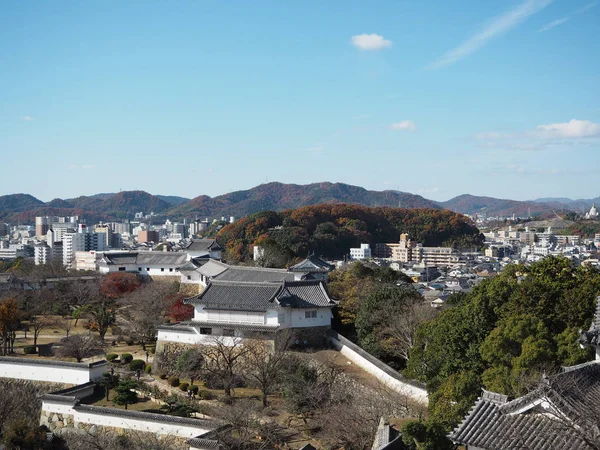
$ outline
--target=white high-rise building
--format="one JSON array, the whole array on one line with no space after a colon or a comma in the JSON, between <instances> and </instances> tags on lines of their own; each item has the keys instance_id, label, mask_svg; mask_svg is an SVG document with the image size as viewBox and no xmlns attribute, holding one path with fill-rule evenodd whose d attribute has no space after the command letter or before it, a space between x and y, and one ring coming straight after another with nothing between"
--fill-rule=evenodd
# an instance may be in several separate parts
<instances>
[{"instance_id":1,"label":"white high-rise building","mask_svg":"<svg viewBox=\"0 0 600 450\"><path fill-rule=\"evenodd\" d=\"M73 263L75 258L75 253L79 251L102 251L107 250L106 239L106 235L103 233L86 233L84 228L80 228L80 233L68 233L63 236L63 265L70 268L73 267Z\"/></svg>"},{"instance_id":2,"label":"white high-rise building","mask_svg":"<svg viewBox=\"0 0 600 450\"><path fill-rule=\"evenodd\" d=\"M52 258L52 250L47 244L41 243L34 246L34 259L35 265L41 265L49 263Z\"/></svg>"}]
</instances>

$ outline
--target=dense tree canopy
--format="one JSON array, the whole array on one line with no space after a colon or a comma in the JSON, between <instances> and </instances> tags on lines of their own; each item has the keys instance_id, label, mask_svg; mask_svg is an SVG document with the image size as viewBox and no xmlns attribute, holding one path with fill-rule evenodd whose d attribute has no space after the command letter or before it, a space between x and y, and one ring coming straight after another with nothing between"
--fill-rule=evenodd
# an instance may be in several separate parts
<instances>
[{"instance_id":1,"label":"dense tree canopy","mask_svg":"<svg viewBox=\"0 0 600 450\"><path fill-rule=\"evenodd\" d=\"M564 258L550 257L529 266L509 266L496 278L482 282L468 295L462 297L457 304L418 328L407 366L407 374L426 383L430 394L430 411L432 418L447 427L456 425L480 393L480 387L514 397L523 395L533 383L538 381L543 372L556 370L562 365L572 365L591 359L590 351L580 349L576 340L578 330L588 328L594 313L595 298L600 292L600 271L582 266L575 268L572 262Z\"/></svg>"},{"instance_id":2,"label":"dense tree canopy","mask_svg":"<svg viewBox=\"0 0 600 450\"><path fill-rule=\"evenodd\" d=\"M252 246L267 242L271 249L276 248L275 244L292 258L306 256L310 251L325 257L339 258L348 253L350 247L356 247L361 243L370 243L373 247L376 243L391 242L398 242L400 233L408 233L413 240L429 245L480 246L482 242L478 229L465 217L447 210L423 209L408 209L384 207L370 207L346 204L321 204L281 212L265 211L251 215L225 227L219 232L218 241L225 246L228 259L234 261L248 261L252 254Z\"/></svg>"}]
</instances>

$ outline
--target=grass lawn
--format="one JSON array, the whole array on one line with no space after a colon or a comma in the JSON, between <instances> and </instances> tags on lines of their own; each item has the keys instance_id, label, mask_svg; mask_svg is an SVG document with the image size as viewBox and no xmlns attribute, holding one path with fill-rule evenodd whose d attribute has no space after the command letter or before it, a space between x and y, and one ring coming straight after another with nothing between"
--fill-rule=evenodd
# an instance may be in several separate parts
<instances>
[{"instance_id":1,"label":"grass lawn","mask_svg":"<svg viewBox=\"0 0 600 450\"><path fill-rule=\"evenodd\" d=\"M104 341L105 345L104 349L105 353L115 353L120 356L124 353L128 353L132 354L134 359L140 359L146 361L146 351L139 345L128 345L124 342L120 342L113 346L112 344L117 337L112 335L110 329L106 335ZM59 343L62 338L66 337L66 330L58 325L41 329L37 340L37 344ZM29 328L28 332L21 331L17 331L16 335L15 348L16 356L22 355L24 347L33 345L33 328L30 322L24 320L23 325ZM74 325L75 321L71 320L73 326L69 331L69 336L77 334L88 334L91 332L83 326L87 321L80 319L76 328ZM57 323L61 323L68 320L56 315L54 316L46 316ZM105 355L101 354L83 361L87 362L103 359ZM153 354L149 353L148 358L148 362L152 362L153 358ZM60 359L55 357L44 357L48 359ZM35 355L24 355L27 357L38 357ZM99 336L94 331L92 335Z\"/></svg>"},{"instance_id":2,"label":"grass lawn","mask_svg":"<svg viewBox=\"0 0 600 450\"><path fill-rule=\"evenodd\" d=\"M115 405L112 401L116 394L112 389L109 395L110 400L106 401L105 392L101 387L95 390L93 395L82 399L81 404L97 406L116 409L125 409L125 406ZM144 398L140 397L136 403L128 405L127 410L131 410L138 411L161 414L165 414L164 410L160 409L160 404L152 401L148 398Z\"/></svg>"}]
</instances>

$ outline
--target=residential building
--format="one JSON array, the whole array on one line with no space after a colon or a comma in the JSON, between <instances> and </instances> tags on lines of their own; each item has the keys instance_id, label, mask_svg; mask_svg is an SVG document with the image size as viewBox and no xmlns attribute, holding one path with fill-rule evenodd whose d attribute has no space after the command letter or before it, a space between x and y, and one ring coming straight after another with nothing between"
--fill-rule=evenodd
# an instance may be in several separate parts
<instances>
[{"instance_id":1,"label":"residential building","mask_svg":"<svg viewBox=\"0 0 600 450\"><path fill-rule=\"evenodd\" d=\"M424 247L417 243L417 246L413 248L412 253L413 260L418 261L426 265L447 267L456 263L459 261L459 252L451 247Z\"/></svg>"},{"instance_id":2,"label":"residential building","mask_svg":"<svg viewBox=\"0 0 600 450\"><path fill-rule=\"evenodd\" d=\"M364 244L360 244L360 248L351 248L350 251L350 259L355 260L360 260L367 259L371 258L371 252L370 245L367 243L362 243Z\"/></svg>"},{"instance_id":3,"label":"residential building","mask_svg":"<svg viewBox=\"0 0 600 450\"><path fill-rule=\"evenodd\" d=\"M105 247L108 248L113 248L113 232L112 227L108 224L102 224L102 223L94 226L94 232L97 233L103 233L105 236Z\"/></svg>"},{"instance_id":4,"label":"residential building","mask_svg":"<svg viewBox=\"0 0 600 450\"><path fill-rule=\"evenodd\" d=\"M141 230L137 232L138 239L138 243L144 243L148 242L159 243L160 239L158 231L152 230Z\"/></svg>"},{"instance_id":5,"label":"residential building","mask_svg":"<svg viewBox=\"0 0 600 450\"><path fill-rule=\"evenodd\" d=\"M107 249L106 244L106 238L104 233L89 233L85 232L85 226L80 225L78 233L68 233L63 236L63 265L70 268L74 266L75 253L79 251L89 251L93 250L98 251L103 251Z\"/></svg>"},{"instance_id":6,"label":"residential building","mask_svg":"<svg viewBox=\"0 0 600 450\"><path fill-rule=\"evenodd\" d=\"M412 242L409 238L408 234L402 232L399 243L385 243L376 245L376 251L379 257L389 258L393 261L406 263L411 261L420 262L426 265L443 266L448 266L459 262L459 252L451 247L425 247L418 243Z\"/></svg>"},{"instance_id":7,"label":"residential building","mask_svg":"<svg viewBox=\"0 0 600 450\"><path fill-rule=\"evenodd\" d=\"M52 259L52 248L44 243L39 243L34 246L34 261L35 265L41 265L48 264Z\"/></svg>"},{"instance_id":8,"label":"residential building","mask_svg":"<svg viewBox=\"0 0 600 450\"><path fill-rule=\"evenodd\" d=\"M51 226L53 218L47 217L35 217L35 235L37 239L42 239L47 233Z\"/></svg>"},{"instance_id":9,"label":"residential building","mask_svg":"<svg viewBox=\"0 0 600 450\"><path fill-rule=\"evenodd\" d=\"M10 229L10 228L7 223L1 222L0 223L0 237L3 237L9 235Z\"/></svg>"},{"instance_id":10,"label":"residential building","mask_svg":"<svg viewBox=\"0 0 600 450\"><path fill-rule=\"evenodd\" d=\"M111 230L112 228L113 233L117 233L122 235L131 232L131 224L128 222L118 223L120 222L111 222L110 224Z\"/></svg>"},{"instance_id":11,"label":"residential building","mask_svg":"<svg viewBox=\"0 0 600 450\"><path fill-rule=\"evenodd\" d=\"M92 250L93 251L79 251L75 252L74 267L76 270L99 271L98 263L105 252Z\"/></svg>"},{"instance_id":12,"label":"residential building","mask_svg":"<svg viewBox=\"0 0 600 450\"><path fill-rule=\"evenodd\" d=\"M28 256L33 253L33 249L26 245L22 244L9 244L0 246L0 259L15 259L19 257L24 257ZM0 242L5 242L4 240Z\"/></svg>"},{"instance_id":13,"label":"residential building","mask_svg":"<svg viewBox=\"0 0 600 450\"><path fill-rule=\"evenodd\" d=\"M581 237L576 235L555 235L554 237L557 244L560 245L565 246L569 244L574 245L580 245L581 243Z\"/></svg>"}]
</instances>

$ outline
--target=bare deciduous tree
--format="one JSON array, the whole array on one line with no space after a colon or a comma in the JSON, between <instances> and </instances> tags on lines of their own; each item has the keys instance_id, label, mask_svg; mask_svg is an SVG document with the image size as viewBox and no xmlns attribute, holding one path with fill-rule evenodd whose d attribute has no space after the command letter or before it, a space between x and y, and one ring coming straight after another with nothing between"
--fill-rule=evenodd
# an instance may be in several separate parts
<instances>
[{"instance_id":1,"label":"bare deciduous tree","mask_svg":"<svg viewBox=\"0 0 600 450\"><path fill-rule=\"evenodd\" d=\"M45 392L40 384L31 381L8 379L0 379L0 436L10 424L16 421L24 421L31 425L32 429L37 426L39 422L41 404L40 395ZM45 387L49 390L49 385Z\"/></svg>"},{"instance_id":2,"label":"bare deciduous tree","mask_svg":"<svg viewBox=\"0 0 600 450\"><path fill-rule=\"evenodd\" d=\"M244 365L244 359L249 352L249 347L244 345L241 339L234 338L230 343L224 338L219 336L213 338L211 343L203 348L203 352L205 363L205 371L208 376L214 378L218 377L222 382L226 397L231 397L231 391L235 386L237 379L241 378L243 374Z\"/></svg>"},{"instance_id":3,"label":"bare deciduous tree","mask_svg":"<svg viewBox=\"0 0 600 450\"><path fill-rule=\"evenodd\" d=\"M146 344L156 341L157 327L165 322L165 313L172 300L172 296L177 293L178 287L177 283L159 282L146 283L136 290L124 297L120 302L122 308L120 311L122 328L128 332L132 338L138 341L145 350Z\"/></svg>"},{"instance_id":4,"label":"bare deciduous tree","mask_svg":"<svg viewBox=\"0 0 600 450\"><path fill-rule=\"evenodd\" d=\"M37 347L37 341L42 331L56 326L57 324L56 320L52 317L47 315L35 315L30 317L30 328L33 332L33 345Z\"/></svg>"},{"instance_id":5,"label":"bare deciduous tree","mask_svg":"<svg viewBox=\"0 0 600 450\"><path fill-rule=\"evenodd\" d=\"M124 449L133 450L185 450L189 449L189 445L183 439L179 439L173 435L144 432L129 429L122 432L118 432L106 429L92 433L88 430L71 428L61 430L60 436L66 443L70 450L120 450Z\"/></svg>"},{"instance_id":6,"label":"bare deciduous tree","mask_svg":"<svg viewBox=\"0 0 600 450\"><path fill-rule=\"evenodd\" d=\"M70 358L75 358L79 362L86 358L99 354L101 346L101 342L95 337L91 335L74 335L67 338L63 338L61 341L61 346L56 353L61 357Z\"/></svg>"},{"instance_id":7,"label":"bare deciduous tree","mask_svg":"<svg viewBox=\"0 0 600 450\"><path fill-rule=\"evenodd\" d=\"M286 359L288 351L293 342L293 335L286 330L278 335L275 344L268 341L261 341L245 342L248 351L245 356L244 371L246 377L252 385L256 386L262 393L262 402L265 407L268 405L268 396L272 394L282 385Z\"/></svg>"},{"instance_id":8,"label":"bare deciduous tree","mask_svg":"<svg viewBox=\"0 0 600 450\"><path fill-rule=\"evenodd\" d=\"M388 315L382 325L382 335L391 339L384 341L383 346L392 354L408 360L410 351L414 345L414 339L417 328L423 323L434 318L438 314L437 310L421 300L409 301L403 306L402 311L398 314Z\"/></svg>"}]
</instances>

